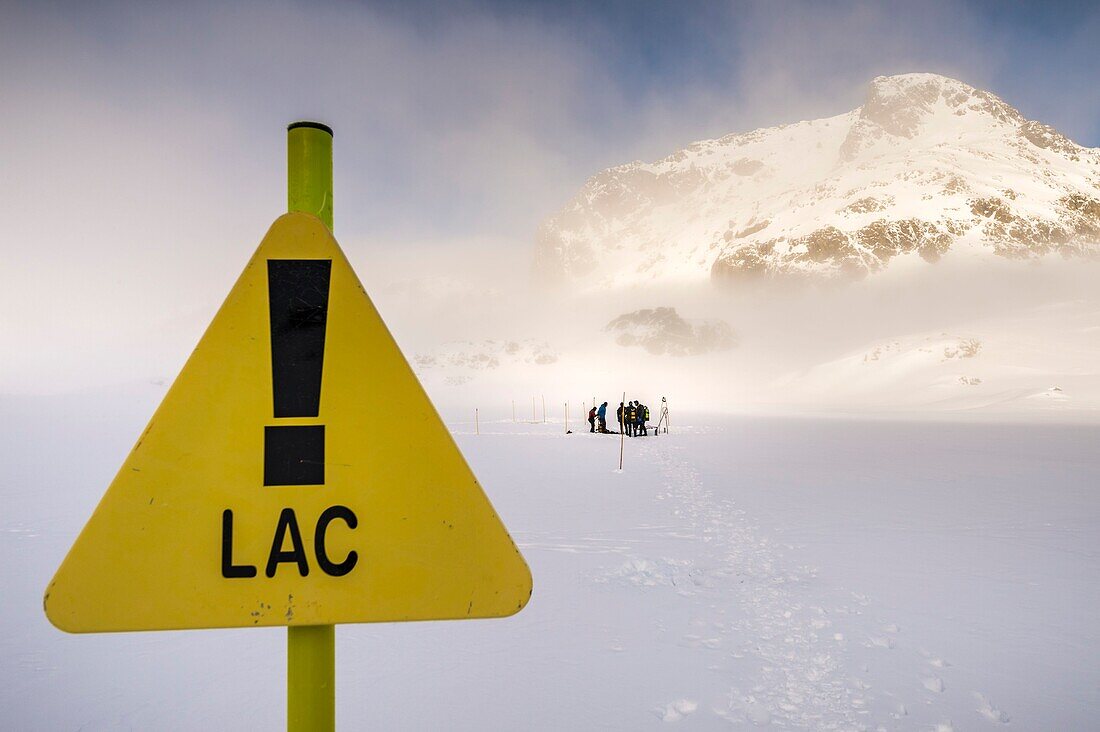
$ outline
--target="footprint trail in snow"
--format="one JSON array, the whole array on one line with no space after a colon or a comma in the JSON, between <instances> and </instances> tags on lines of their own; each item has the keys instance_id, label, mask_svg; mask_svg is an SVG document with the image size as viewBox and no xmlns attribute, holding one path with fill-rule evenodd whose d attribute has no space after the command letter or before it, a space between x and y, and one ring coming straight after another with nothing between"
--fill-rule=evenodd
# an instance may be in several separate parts
<instances>
[{"instance_id":1,"label":"footprint trail in snow","mask_svg":"<svg viewBox=\"0 0 1100 732\"><path fill-rule=\"evenodd\" d=\"M705 656L706 668L721 678L724 691L681 696L682 690L671 690L667 699L654 699L654 717L668 723L699 723L709 714L705 727L752 726L815 730L881 730L953 727L941 702L953 692L969 695L966 703L983 724L1007 722L1009 717L977 691L955 690L944 679L950 666L940 658L903 644L903 630L884 616L869 597L819 582L815 568L796 561L794 547L773 541L736 503L733 490L725 497L705 482L677 445L657 442L640 445L639 453L663 474L664 489L655 498L667 505L671 525L653 528L667 554L669 547L684 547L676 556L645 555L645 542L638 541L608 549L627 558L617 566L610 566L595 578L597 582L627 584L647 593L664 589L692 605L690 627L657 626L665 638Z\"/></svg>"}]
</instances>

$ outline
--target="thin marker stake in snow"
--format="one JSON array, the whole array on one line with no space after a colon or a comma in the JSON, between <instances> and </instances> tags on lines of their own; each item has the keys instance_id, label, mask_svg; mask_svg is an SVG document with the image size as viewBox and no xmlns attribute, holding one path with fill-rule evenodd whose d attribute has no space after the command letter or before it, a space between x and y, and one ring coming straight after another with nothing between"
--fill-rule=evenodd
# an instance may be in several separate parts
<instances>
[{"instance_id":1,"label":"thin marker stake in snow","mask_svg":"<svg viewBox=\"0 0 1100 732\"><path fill-rule=\"evenodd\" d=\"M621 414L619 419L620 433L620 448L619 471L621 472L623 468L623 461L625 438L625 424L623 418L626 413ZM625 393L624 391L621 404L626 405Z\"/></svg>"},{"instance_id":2,"label":"thin marker stake in snow","mask_svg":"<svg viewBox=\"0 0 1100 732\"><path fill-rule=\"evenodd\" d=\"M478 410L479 409L475 408L475 434L480 435L479 424L479 417Z\"/></svg>"}]
</instances>

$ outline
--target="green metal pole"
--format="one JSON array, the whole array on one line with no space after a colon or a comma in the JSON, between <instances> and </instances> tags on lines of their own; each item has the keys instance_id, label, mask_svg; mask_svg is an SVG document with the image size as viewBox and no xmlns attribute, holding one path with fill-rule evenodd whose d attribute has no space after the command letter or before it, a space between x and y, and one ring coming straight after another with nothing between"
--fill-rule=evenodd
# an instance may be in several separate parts
<instances>
[{"instance_id":1,"label":"green metal pole","mask_svg":"<svg viewBox=\"0 0 1100 732\"><path fill-rule=\"evenodd\" d=\"M335 728L335 627L331 625L288 627L287 664L287 732L332 732ZM332 130L325 125L314 122L297 122L288 126L288 210L306 212L318 217L332 230L333 221Z\"/></svg>"},{"instance_id":2,"label":"green metal pole","mask_svg":"<svg viewBox=\"0 0 1100 732\"><path fill-rule=\"evenodd\" d=\"M288 125L288 210L310 213L320 218L331 230L333 226L333 200L332 146L333 136L331 128L321 123L304 121Z\"/></svg>"}]
</instances>

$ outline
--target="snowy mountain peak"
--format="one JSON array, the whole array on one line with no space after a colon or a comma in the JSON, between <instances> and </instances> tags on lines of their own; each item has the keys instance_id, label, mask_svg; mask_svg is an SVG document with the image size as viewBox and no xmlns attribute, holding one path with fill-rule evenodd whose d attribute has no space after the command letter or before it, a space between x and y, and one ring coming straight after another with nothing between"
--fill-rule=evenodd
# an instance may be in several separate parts
<instances>
[{"instance_id":1,"label":"snowy mountain peak","mask_svg":"<svg viewBox=\"0 0 1100 732\"><path fill-rule=\"evenodd\" d=\"M858 111L858 118L841 147L841 157L845 160L852 160L863 147L884 136L912 139L924 132L956 131L968 125L953 117L970 117L971 122L978 120L981 127L996 122L1015 127L1025 121L1019 112L994 95L950 78L928 73L914 73L901 75L875 78L869 86L863 106Z\"/></svg>"},{"instance_id":2,"label":"snowy mountain peak","mask_svg":"<svg viewBox=\"0 0 1100 732\"><path fill-rule=\"evenodd\" d=\"M1047 125L1027 119L996 95L939 74L918 73L874 78L868 87L863 105L847 114L697 142L655 163L634 162L595 174L567 206L544 222L537 236L536 265L545 276L587 288L712 279L729 283L768 278L862 276L913 258L932 263L951 250L1016 258L1036 258L1055 251L1067 256L1100 253L1100 150L1081 147Z\"/></svg>"},{"instance_id":3,"label":"snowy mountain peak","mask_svg":"<svg viewBox=\"0 0 1100 732\"><path fill-rule=\"evenodd\" d=\"M964 114L966 110L989 115L1003 122L1019 123L1023 119L1016 110L996 96L957 80L930 73L914 73L893 76L877 77L870 83L864 104L860 109L861 118L875 122L894 135L910 136L922 117L933 114L938 106L942 105L956 114Z\"/></svg>"}]
</instances>

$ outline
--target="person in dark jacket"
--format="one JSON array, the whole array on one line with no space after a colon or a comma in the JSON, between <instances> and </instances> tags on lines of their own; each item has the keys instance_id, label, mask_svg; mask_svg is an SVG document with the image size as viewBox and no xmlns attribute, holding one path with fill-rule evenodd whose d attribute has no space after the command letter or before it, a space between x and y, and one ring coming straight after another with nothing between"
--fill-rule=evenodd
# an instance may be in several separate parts
<instances>
[{"instance_id":1,"label":"person in dark jacket","mask_svg":"<svg viewBox=\"0 0 1100 732\"><path fill-rule=\"evenodd\" d=\"M646 436L649 434L645 423L650 419L650 414L648 406L638 403L638 425L641 435Z\"/></svg>"},{"instance_id":2,"label":"person in dark jacket","mask_svg":"<svg viewBox=\"0 0 1100 732\"><path fill-rule=\"evenodd\" d=\"M636 409L635 402L629 402L626 409L625 419L627 427L627 434L633 437L636 433L637 410Z\"/></svg>"},{"instance_id":3,"label":"person in dark jacket","mask_svg":"<svg viewBox=\"0 0 1100 732\"><path fill-rule=\"evenodd\" d=\"M588 419L590 426L590 432L593 433L595 432L595 425L596 415L597 411L595 407L592 407L588 414Z\"/></svg>"},{"instance_id":4,"label":"person in dark jacket","mask_svg":"<svg viewBox=\"0 0 1100 732\"><path fill-rule=\"evenodd\" d=\"M624 405L621 401L616 411L616 415L620 433L624 432Z\"/></svg>"},{"instance_id":5,"label":"person in dark jacket","mask_svg":"<svg viewBox=\"0 0 1100 732\"><path fill-rule=\"evenodd\" d=\"M602 403L597 411L597 416L599 423L599 431L603 434L608 432L606 425L606 413L607 403L606 401Z\"/></svg>"}]
</instances>

